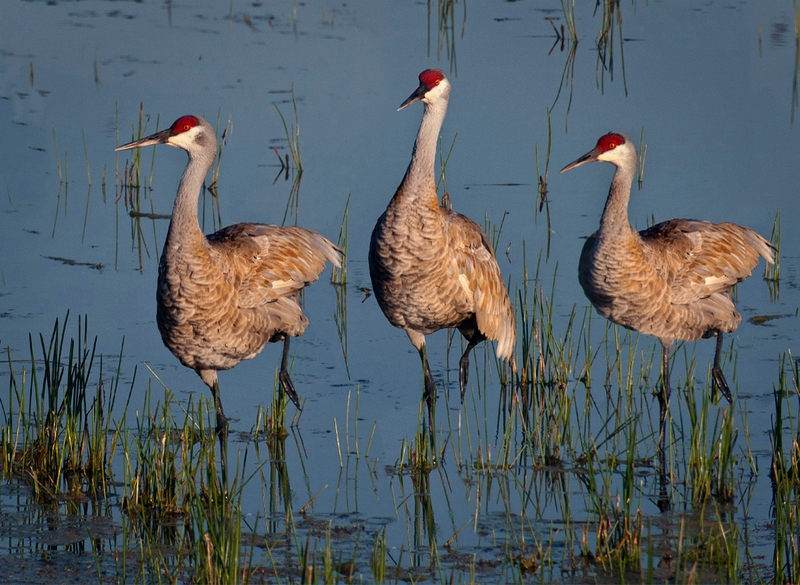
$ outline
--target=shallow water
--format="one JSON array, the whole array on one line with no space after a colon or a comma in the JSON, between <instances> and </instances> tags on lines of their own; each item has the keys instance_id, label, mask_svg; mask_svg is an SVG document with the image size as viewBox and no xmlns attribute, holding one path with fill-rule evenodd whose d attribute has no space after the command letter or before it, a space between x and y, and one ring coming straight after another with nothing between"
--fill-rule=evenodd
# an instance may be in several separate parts
<instances>
[{"instance_id":1,"label":"shallow water","mask_svg":"<svg viewBox=\"0 0 800 585\"><path fill-rule=\"evenodd\" d=\"M579 41L572 76L561 82L570 53L559 46L548 18L564 22L559 2L468 3L455 5L455 39L437 56L437 26L425 3L233 3L231 11L217 3L15 2L4 9L0 32L0 342L16 362L29 358L28 335L49 334L57 317L87 315L100 352L114 357L124 339L123 376L128 382L139 364L132 405L139 410L149 368L182 399L208 392L194 373L183 368L161 343L155 323L155 279L166 220L141 220L143 246L132 236L133 224L115 189L115 175L129 156L115 156L114 147L130 140L142 106L152 132L188 112L229 127L218 183L223 224L244 220L281 223L290 191L271 148L286 152L284 129L274 104L292 124L291 90L297 99L303 172L295 221L335 240L349 194L346 364L335 321L336 297L327 273L304 294L310 330L293 344L295 386L307 404L286 453L293 507L300 508L327 485L312 507L315 516L386 527L389 546L411 548L417 530L399 504L413 490L410 479L388 472L416 430L421 390L419 360L404 333L388 325L374 300L360 290L370 287L366 258L369 234L406 170L422 107L395 112L427 66L448 70L454 89L442 134L444 151L456 139L447 167L447 186L454 208L479 222L504 223L497 247L502 270L515 289L523 279L523 241L531 273L543 249L539 278L549 296L555 271L553 326L562 337L574 306L580 321L589 307L574 275L583 238L596 229L612 172L610 165L592 165L561 177L556 171L594 146L597 137L610 130L623 131L647 144L643 189L632 194L630 218L636 228L676 216L742 223L769 237L777 211L782 215L780 296L773 301L759 269L736 292L744 322L735 336L736 368L725 366L740 414L746 412L752 451L761 461L755 490L768 489L769 436L780 353L796 349L798 318L798 132L793 123L797 87L793 5L788 2L622 3L622 32L613 41L613 69L598 69L596 34L601 25L591 6L575 8ZM448 461L431 476L431 499L440 545L459 530L459 552L478 555L488 534L497 539L507 516L528 508L527 498L477 497L470 483ZM280 346L220 376L223 400L235 438L253 428L257 406L268 403ZM168 215L185 155L163 147L155 155L151 197L142 210ZM498 384L494 364L477 351L473 388L463 416L487 417L486 436L493 436ZM431 365L437 378L449 367L449 391L457 388L456 345L448 358L445 332L428 338ZM350 460L340 474L336 433L355 451L353 421L357 389L360 454L371 436L369 454L377 472ZM550 227L537 212L537 174L544 170L549 106L552 138L548 184ZM753 534L768 533L769 499L755 498L748 510ZM704 385L713 342L685 346L697 358L696 378ZM547 533L563 517L560 510L543 502L535 529ZM261 510L261 488L254 484L248 514ZM598 344L606 324L594 315L592 343ZM638 354L654 351L657 341L639 337ZM672 382L687 378L682 349ZM461 409L456 391L447 405L455 422ZM531 478L509 490L524 495L539 479ZM760 314L781 316L760 326L747 320ZM142 152L144 175L149 176L151 149ZM566 491L580 498L581 486L570 478ZM658 411L650 395L640 401L644 410ZM658 515L654 504L643 501L644 514ZM206 231L212 230L210 207L206 207ZM759 551L771 557L768 536ZM655 438L641 448L653 455ZM232 453L247 443L233 442Z\"/></svg>"}]
</instances>

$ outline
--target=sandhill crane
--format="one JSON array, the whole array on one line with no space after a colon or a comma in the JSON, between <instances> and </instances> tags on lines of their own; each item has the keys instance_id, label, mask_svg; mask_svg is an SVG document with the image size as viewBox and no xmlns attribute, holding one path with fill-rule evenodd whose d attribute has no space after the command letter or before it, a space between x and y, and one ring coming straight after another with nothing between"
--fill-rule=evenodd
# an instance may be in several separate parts
<instances>
[{"instance_id":1,"label":"sandhill crane","mask_svg":"<svg viewBox=\"0 0 800 585\"><path fill-rule=\"evenodd\" d=\"M437 140L447 109L451 86L443 71L430 68L419 75L420 86L399 106L400 111L416 101L423 101L425 108L408 169L386 210L378 220L371 236L369 255L370 276L378 304L391 324L404 330L419 353L423 367L430 428L433 428L433 405L436 389L426 355L425 336L440 329L457 327L468 343L459 363L459 378L462 403L468 379L469 353L480 342L488 338L497 341L496 356L512 364L516 335L514 312L493 249L480 226L468 218L440 206L437 196L434 171Z\"/></svg>"},{"instance_id":2,"label":"sandhill crane","mask_svg":"<svg viewBox=\"0 0 800 585\"><path fill-rule=\"evenodd\" d=\"M736 283L748 278L762 256L769 263L773 263L773 248L768 241L751 229L734 224L681 219L672 219L638 232L629 223L627 208L637 164L636 148L628 137L619 133L609 133L599 139L595 148L562 169L563 173L589 162L600 161L613 163L616 167L598 230L584 243L579 264L579 281L587 297L600 315L627 328L656 337L662 344L662 390L659 396L661 430L659 441L663 470L666 415L670 393L669 353L673 341L717 337L712 373L713 382L731 403L732 397L719 363L723 334L735 331L742 319L732 300L731 289Z\"/></svg>"},{"instance_id":3,"label":"sandhill crane","mask_svg":"<svg viewBox=\"0 0 800 585\"><path fill-rule=\"evenodd\" d=\"M179 118L167 129L119 147L117 151L164 144L186 150L189 161L181 178L159 266L157 294L157 323L164 343L183 365L194 370L211 390L216 407L216 430L223 448L228 426L220 398L217 371L231 369L243 360L254 358L267 343L284 341L279 377L282 388L297 408L301 406L287 369L290 338L302 335L308 326L308 320L298 302L298 291L317 279L327 260L338 267L340 251L327 239L316 232L298 227L284 227L254 223L237 223L205 236L198 223L198 200L203 182L216 156L217 142L213 128L201 116L187 115Z\"/></svg>"}]
</instances>

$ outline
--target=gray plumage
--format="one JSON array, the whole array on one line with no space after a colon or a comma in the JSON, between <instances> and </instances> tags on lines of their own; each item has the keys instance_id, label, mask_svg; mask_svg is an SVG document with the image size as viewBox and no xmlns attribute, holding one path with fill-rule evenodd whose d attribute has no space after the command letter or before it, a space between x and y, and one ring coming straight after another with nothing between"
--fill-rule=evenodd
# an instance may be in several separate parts
<instances>
[{"instance_id":1,"label":"gray plumage","mask_svg":"<svg viewBox=\"0 0 800 585\"><path fill-rule=\"evenodd\" d=\"M289 339L303 334L309 323L298 302L298 291L317 279L327 260L339 267L340 251L327 239L315 232L298 227L284 227L254 223L236 223L206 237L201 230L198 220L198 198L204 180L216 156L217 142L213 128L200 116L182 116L168 129L119 147L123 150L164 143L188 152L189 160L181 179L159 266L157 297L157 323L164 343L183 365L195 370L214 395L217 414L217 430L221 438L226 431L225 418L220 399L217 372L231 368L243 360L254 358L268 342L285 341L280 376L282 388L299 409L299 401L286 368Z\"/></svg>"},{"instance_id":2,"label":"gray plumage","mask_svg":"<svg viewBox=\"0 0 800 585\"><path fill-rule=\"evenodd\" d=\"M401 106L400 110L416 101L423 101L425 109L408 169L394 196L373 230L369 252L369 267L374 292L379 305L391 324L405 330L421 357L426 381L425 395L430 410L436 391L425 353L425 335L446 328L458 328L469 343L460 361L460 386L463 399L468 376L468 356L471 349L483 339L497 340L496 353L499 358L512 364L516 335L514 314L494 252L482 229L469 218L441 207L437 197L434 173L437 139L446 113L451 85L441 70L427 70L419 75L420 86Z\"/></svg>"},{"instance_id":3,"label":"gray plumage","mask_svg":"<svg viewBox=\"0 0 800 585\"><path fill-rule=\"evenodd\" d=\"M712 373L714 382L730 402L732 398L719 362L723 334L735 331L742 319L734 304L731 294L732 286L750 276L762 256L769 263L773 263L773 248L767 240L749 228L730 223L715 223L686 219L673 219L639 232L631 227L628 217L628 205L637 162L636 148L626 135L611 133L600 138L594 149L562 169L562 173L589 162L604 161L614 164L616 169L598 231L587 239L582 251L579 266L579 281L585 293L599 314L617 324L658 338L662 345L663 383L659 398L662 424L660 446L663 454L666 412L670 392L669 371L669 351L674 341L716 337L717 343Z\"/></svg>"}]
</instances>

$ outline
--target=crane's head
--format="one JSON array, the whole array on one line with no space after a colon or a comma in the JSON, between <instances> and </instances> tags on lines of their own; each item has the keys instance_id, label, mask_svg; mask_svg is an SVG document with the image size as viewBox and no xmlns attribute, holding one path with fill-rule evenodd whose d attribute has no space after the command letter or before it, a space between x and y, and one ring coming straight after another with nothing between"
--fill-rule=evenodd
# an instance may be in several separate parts
<instances>
[{"instance_id":1,"label":"crane's head","mask_svg":"<svg viewBox=\"0 0 800 585\"><path fill-rule=\"evenodd\" d=\"M200 151L207 151L216 152L216 138L213 129L202 117L194 115L184 115L177 119L169 128L146 137L118 147L115 151L127 150L152 145L164 144L183 149L191 154Z\"/></svg>"},{"instance_id":2,"label":"crane's head","mask_svg":"<svg viewBox=\"0 0 800 585\"><path fill-rule=\"evenodd\" d=\"M600 137L594 149L580 157L563 168L560 172L563 173L589 162L610 162L618 166L623 166L632 162L634 167L636 164L636 150L630 139L624 134L612 132Z\"/></svg>"},{"instance_id":3,"label":"crane's head","mask_svg":"<svg viewBox=\"0 0 800 585\"><path fill-rule=\"evenodd\" d=\"M428 69L419 74L419 79L420 83L418 87L401 105L398 109L398 111L403 109L415 102L420 100L427 104L442 99L447 100L450 94L451 86L444 72L439 69Z\"/></svg>"}]
</instances>

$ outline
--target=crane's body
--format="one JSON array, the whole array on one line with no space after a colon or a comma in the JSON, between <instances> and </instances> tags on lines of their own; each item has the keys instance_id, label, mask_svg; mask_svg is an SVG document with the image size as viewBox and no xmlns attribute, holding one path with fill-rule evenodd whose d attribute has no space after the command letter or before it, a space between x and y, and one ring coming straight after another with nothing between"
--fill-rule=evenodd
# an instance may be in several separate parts
<instances>
[{"instance_id":1,"label":"crane's body","mask_svg":"<svg viewBox=\"0 0 800 585\"><path fill-rule=\"evenodd\" d=\"M384 314L392 325L405 330L410 340L421 356L425 378L425 396L430 410L435 394L435 387L425 353L425 336L441 329L457 327L469 343L460 361L460 387L463 400L468 374L468 354L476 344L486 339L497 340L496 354L499 358L512 364L516 335L514 314L494 252L482 229L469 218L440 206L435 185L434 168L438 135L446 113L450 91L449 81L441 70L427 70L420 74L420 87L401 105L400 110L416 101L423 101L425 109L409 166L397 191L373 230L369 253L369 268L375 296Z\"/></svg>"},{"instance_id":2,"label":"crane's body","mask_svg":"<svg viewBox=\"0 0 800 585\"><path fill-rule=\"evenodd\" d=\"M171 226L160 261L157 294L157 321L164 343L183 365L195 370L210 388L215 384L217 371L230 369L242 361L257 356L266 344L302 335L308 326L308 320L298 302L298 291L315 279L325 266L325 260L336 258L334 245L315 232L301 228L239 222L210 235L190 239Z\"/></svg>"},{"instance_id":3,"label":"crane's body","mask_svg":"<svg viewBox=\"0 0 800 585\"><path fill-rule=\"evenodd\" d=\"M236 223L207 236L201 230L198 219L198 201L203 182L216 156L217 143L213 128L201 116L182 116L168 129L117 148L123 150L164 143L188 152L189 160L180 182L167 235L160 260L157 293L157 322L164 344L186 366L194 370L211 390L215 400L218 432L222 441L227 428L220 398L217 371L232 368L243 360L254 358L268 342L285 341L280 374L281 387L299 409L300 404L286 367L289 339L303 334L309 323L298 301L298 291L318 278L328 260L338 267L340 252L331 242L316 232L298 227L284 227L255 223Z\"/></svg>"},{"instance_id":4,"label":"crane's body","mask_svg":"<svg viewBox=\"0 0 800 585\"><path fill-rule=\"evenodd\" d=\"M748 228L729 223L720 223L683 219L673 219L639 232L632 228L609 242L606 234L599 232L587 239L582 252L579 267L579 279L585 293L599 314L620 325L656 337L667 347L675 340L693 341L735 331L742 320L734 305L731 295L732 286L750 275L762 254L769 259L769 246L763 238Z\"/></svg>"},{"instance_id":5,"label":"crane's body","mask_svg":"<svg viewBox=\"0 0 800 585\"><path fill-rule=\"evenodd\" d=\"M616 168L598 231L587 239L582 250L579 266L579 281L586 295L599 314L617 324L658 338L662 345L662 391L659 395L661 422L660 450L663 456L667 405L670 396L669 351L674 341L716 337L717 341L712 376L714 383L730 402L732 397L719 363L723 334L735 331L742 319L733 302L731 291L735 284L749 277L761 258L773 263L773 248L767 240L749 228L730 223L717 223L686 219L671 219L642 231L635 230L629 223L628 205L637 162L636 148L626 135L611 133L599 138L596 148L562 169L562 173L589 162L600 161L611 162Z\"/></svg>"}]
</instances>

